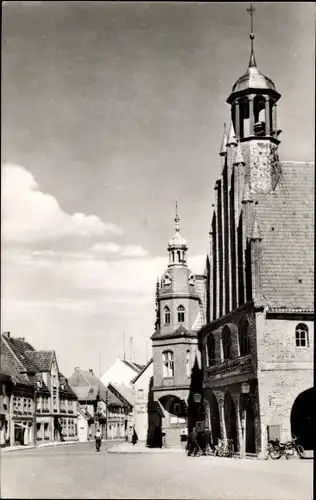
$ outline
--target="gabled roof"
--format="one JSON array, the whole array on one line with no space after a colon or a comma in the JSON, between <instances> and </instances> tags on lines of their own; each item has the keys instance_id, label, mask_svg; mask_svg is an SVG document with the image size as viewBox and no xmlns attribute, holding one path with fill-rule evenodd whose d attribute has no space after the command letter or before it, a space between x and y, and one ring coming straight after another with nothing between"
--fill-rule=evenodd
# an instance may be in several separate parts
<instances>
[{"instance_id":1,"label":"gabled roof","mask_svg":"<svg viewBox=\"0 0 316 500\"><path fill-rule=\"evenodd\" d=\"M5 336L5 341L9 347L18 359L23 366L25 372L31 372L35 373L39 370L37 366L27 354L27 351L31 352L32 351L36 352L33 347L23 339L19 338L14 338Z\"/></svg>"},{"instance_id":2,"label":"gabled roof","mask_svg":"<svg viewBox=\"0 0 316 500\"><path fill-rule=\"evenodd\" d=\"M137 364L137 363L125 360L121 360L125 365L133 369L134 371L138 372L144 368L144 365Z\"/></svg>"},{"instance_id":3,"label":"gabled roof","mask_svg":"<svg viewBox=\"0 0 316 500\"><path fill-rule=\"evenodd\" d=\"M314 310L314 187L315 175L313 163L299 162L279 162L282 170L280 179L273 193L257 196L256 219L260 228L261 244L260 271L263 302L269 308L277 308L285 310Z\"/></svg>"},{"instance_id":4,"label":"gabled roof","mask_svg":"<svg viewBox=\"0 0 316 500\"><path fill-rule=\"evenodd\" d=\"M94 419L92 415L88 412L88 410L78 405L77 409L80 414L88 421L93 421Z\"/></svg>"},{"instance_id":5,"label":"gabled roof","mask_svg":"<svg viewBox=\"0 0 316 500\"><path fill-rule=\"evenodd\" d=\"M94 373L89 370L83 370L77 367L75 371L69 379L69 384L72 389L77 396L79 401L96 401L98 397L105 402L107 401L109 406L122 406L121 402L115 395L110 392L102 382Z\"/></svg>"},{"instance_id":6,"label":"gabled roof","mask_svg":"<svg viewBox=\"0 0 316 500\"><path fill-rule=\"evenodd\" d=\"M133 392L131 387L128 387L124 384L120 384L110 383L108 387L109 391L114 393L115 396L126 406L133 406L134 404L134 399Z\"/></svg>"},{"instance_id":7,"label":"gabled roof","mask_svg":"<svg viewBox=\"0 0 316 500\"><path fill-rule=\"evenodd\" d=\"M31 361L37 366L39 371L42 372L50 372L55 353L54 352L53 350L49 351L37 351L33 350L31 351L26 351L26 354Z\"/></svg>"},{"instance_id":8,"label":"gabled roof","mask_svg":"<svg viewBox=\"0 0 316 500\"><path fill-rule=\"evenodd\" d=\"M161 334L161 330L157 330L151 337L151 339L155 340L159 339L180 338L194 338L198 337L196 332L192 330L188 330L187 328L182 325L178 326L175 330L168 333Z\"/></svg>"},{"instance_id":9,"label":"gabled roof","mask_svg":"<svg viewBox=\"0 0 316 500\"><path fill-rule=\"evenodd\" d=\"M136 376L131 382L133 384L137 381L146 370L153 362L153 358L151 358L148 362L143 368Z\"/></svg>"}]
</instances>

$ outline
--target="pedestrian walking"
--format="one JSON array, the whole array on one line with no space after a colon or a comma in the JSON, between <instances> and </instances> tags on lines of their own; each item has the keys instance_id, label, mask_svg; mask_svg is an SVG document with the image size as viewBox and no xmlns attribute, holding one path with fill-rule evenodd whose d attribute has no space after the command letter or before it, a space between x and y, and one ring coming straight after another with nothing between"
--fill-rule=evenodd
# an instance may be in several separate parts
<instances>
[{"instance_id":1,"label":"pedestrian walking","mask_svg":"<svg viewBox=\"0 0 316 500\"><path fill-rule=\"evenodd\" d=\"M137 444L138 441L138 437L134 426L133 430L132 439L132 443L133 445Z\"/></svg>"},{"instance_id":2,"label":"pedestrian walking","mask_svg":"<svg viewBox=\"0 0 316 500\"><path fill-rule=\"evenodd\" d=\"M100 451L102 440L102 435L100 429L98 429L95 434L95 438L96 450L98 452Z\"/></svg>"},{"instance_id":3,"label":"pedestrian walking","mask_svg":"<svg viewBox=\"0 0 316 500\"><path fill-rule=\"evenodd\" d=\"M189 452L188 454L189 456L193 454L196 455L197 451L199 450L199 446L197 440L197 435L196 428L194 427L191 432L189 438L189 444L188 448Z\"/></svg>"}]
</instances>

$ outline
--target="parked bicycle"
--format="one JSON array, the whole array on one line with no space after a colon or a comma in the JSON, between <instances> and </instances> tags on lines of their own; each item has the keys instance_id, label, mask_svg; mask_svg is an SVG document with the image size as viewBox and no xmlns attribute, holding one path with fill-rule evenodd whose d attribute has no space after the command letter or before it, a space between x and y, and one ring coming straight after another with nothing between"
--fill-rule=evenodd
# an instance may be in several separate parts
<instances>
[{"instance_id":1,"label":"parked bicycle","mask_svg":"<svg viewBox=\"0 0 316 500\"><path fill-rule=\"evenodd\" d=\"M227 441L221 440L219 438L217 446L215 446L214 455L220 457L227 457L232 458L234 454L234 445L233 440L229 439L225 440Z\"/></svg>"},{"instance_id":2,"label":"parked bicycle","mask_svg":"<svg viewBox=\"0 0 316 500\"><path fill-rule=\"evenodd\" d=\"M302 445L297 443L297 437L293 437L292 440L285 443L281 443L279 439L274 440L270 440L268 444L268 455L271 459L275 460L280 459L283 455L287 460L296 452L299 458L305 458L305 451Z\"/></svg>"}]
</instances>

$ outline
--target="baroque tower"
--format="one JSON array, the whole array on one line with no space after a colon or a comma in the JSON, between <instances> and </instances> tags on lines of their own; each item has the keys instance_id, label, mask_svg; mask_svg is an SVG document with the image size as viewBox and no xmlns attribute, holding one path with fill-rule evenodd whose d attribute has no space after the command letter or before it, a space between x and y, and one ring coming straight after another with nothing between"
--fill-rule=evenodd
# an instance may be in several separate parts
<instances>
[{"instance_id":1,"label":"baroque tower","mask_svg":"<svg viewBox=\"0 0 316 500\"><path fill-rule=\"evenodd\" d=\"M189 391L191 378L191 372L195 358L199 355L197 347L197 332L204 323L205 307L205 275L194 275L187 265L187 243L180 233L180 220L176 203L175 228L175 234L168 242L168 266L161 279L156 291L156 315L155 332L151 338L153 343L154 399L162 417L162 430L165 434L167 446L180 445L180 431L186 429Z\"/></svg>"}]
</instances>

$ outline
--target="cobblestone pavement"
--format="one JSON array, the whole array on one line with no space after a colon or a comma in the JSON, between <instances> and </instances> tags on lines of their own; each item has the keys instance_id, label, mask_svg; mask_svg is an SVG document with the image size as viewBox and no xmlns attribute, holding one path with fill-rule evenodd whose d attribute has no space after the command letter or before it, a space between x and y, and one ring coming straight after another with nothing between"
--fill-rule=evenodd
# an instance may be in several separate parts
<instances>
[{"instance_id":1,"label":"cobblestone pavement","mask_svg":"<svg viewBox=\"0 0 316 500\"><path fill-rule=\"evenodd\" d=\"M272 461L247 460L207 457L187 457L184 453L172 454L123 454L107 453L106 449L114 445L107 443L102 445L101 453L96 453L93 443L80 443L61 447L31 449L4 454L1 458L1 498L101 498L105 499L136 498L172 499L177 498L191 499L274 500L309 500L313 498L313 461L296 459Z\"/></svg>"}]
</instances>

